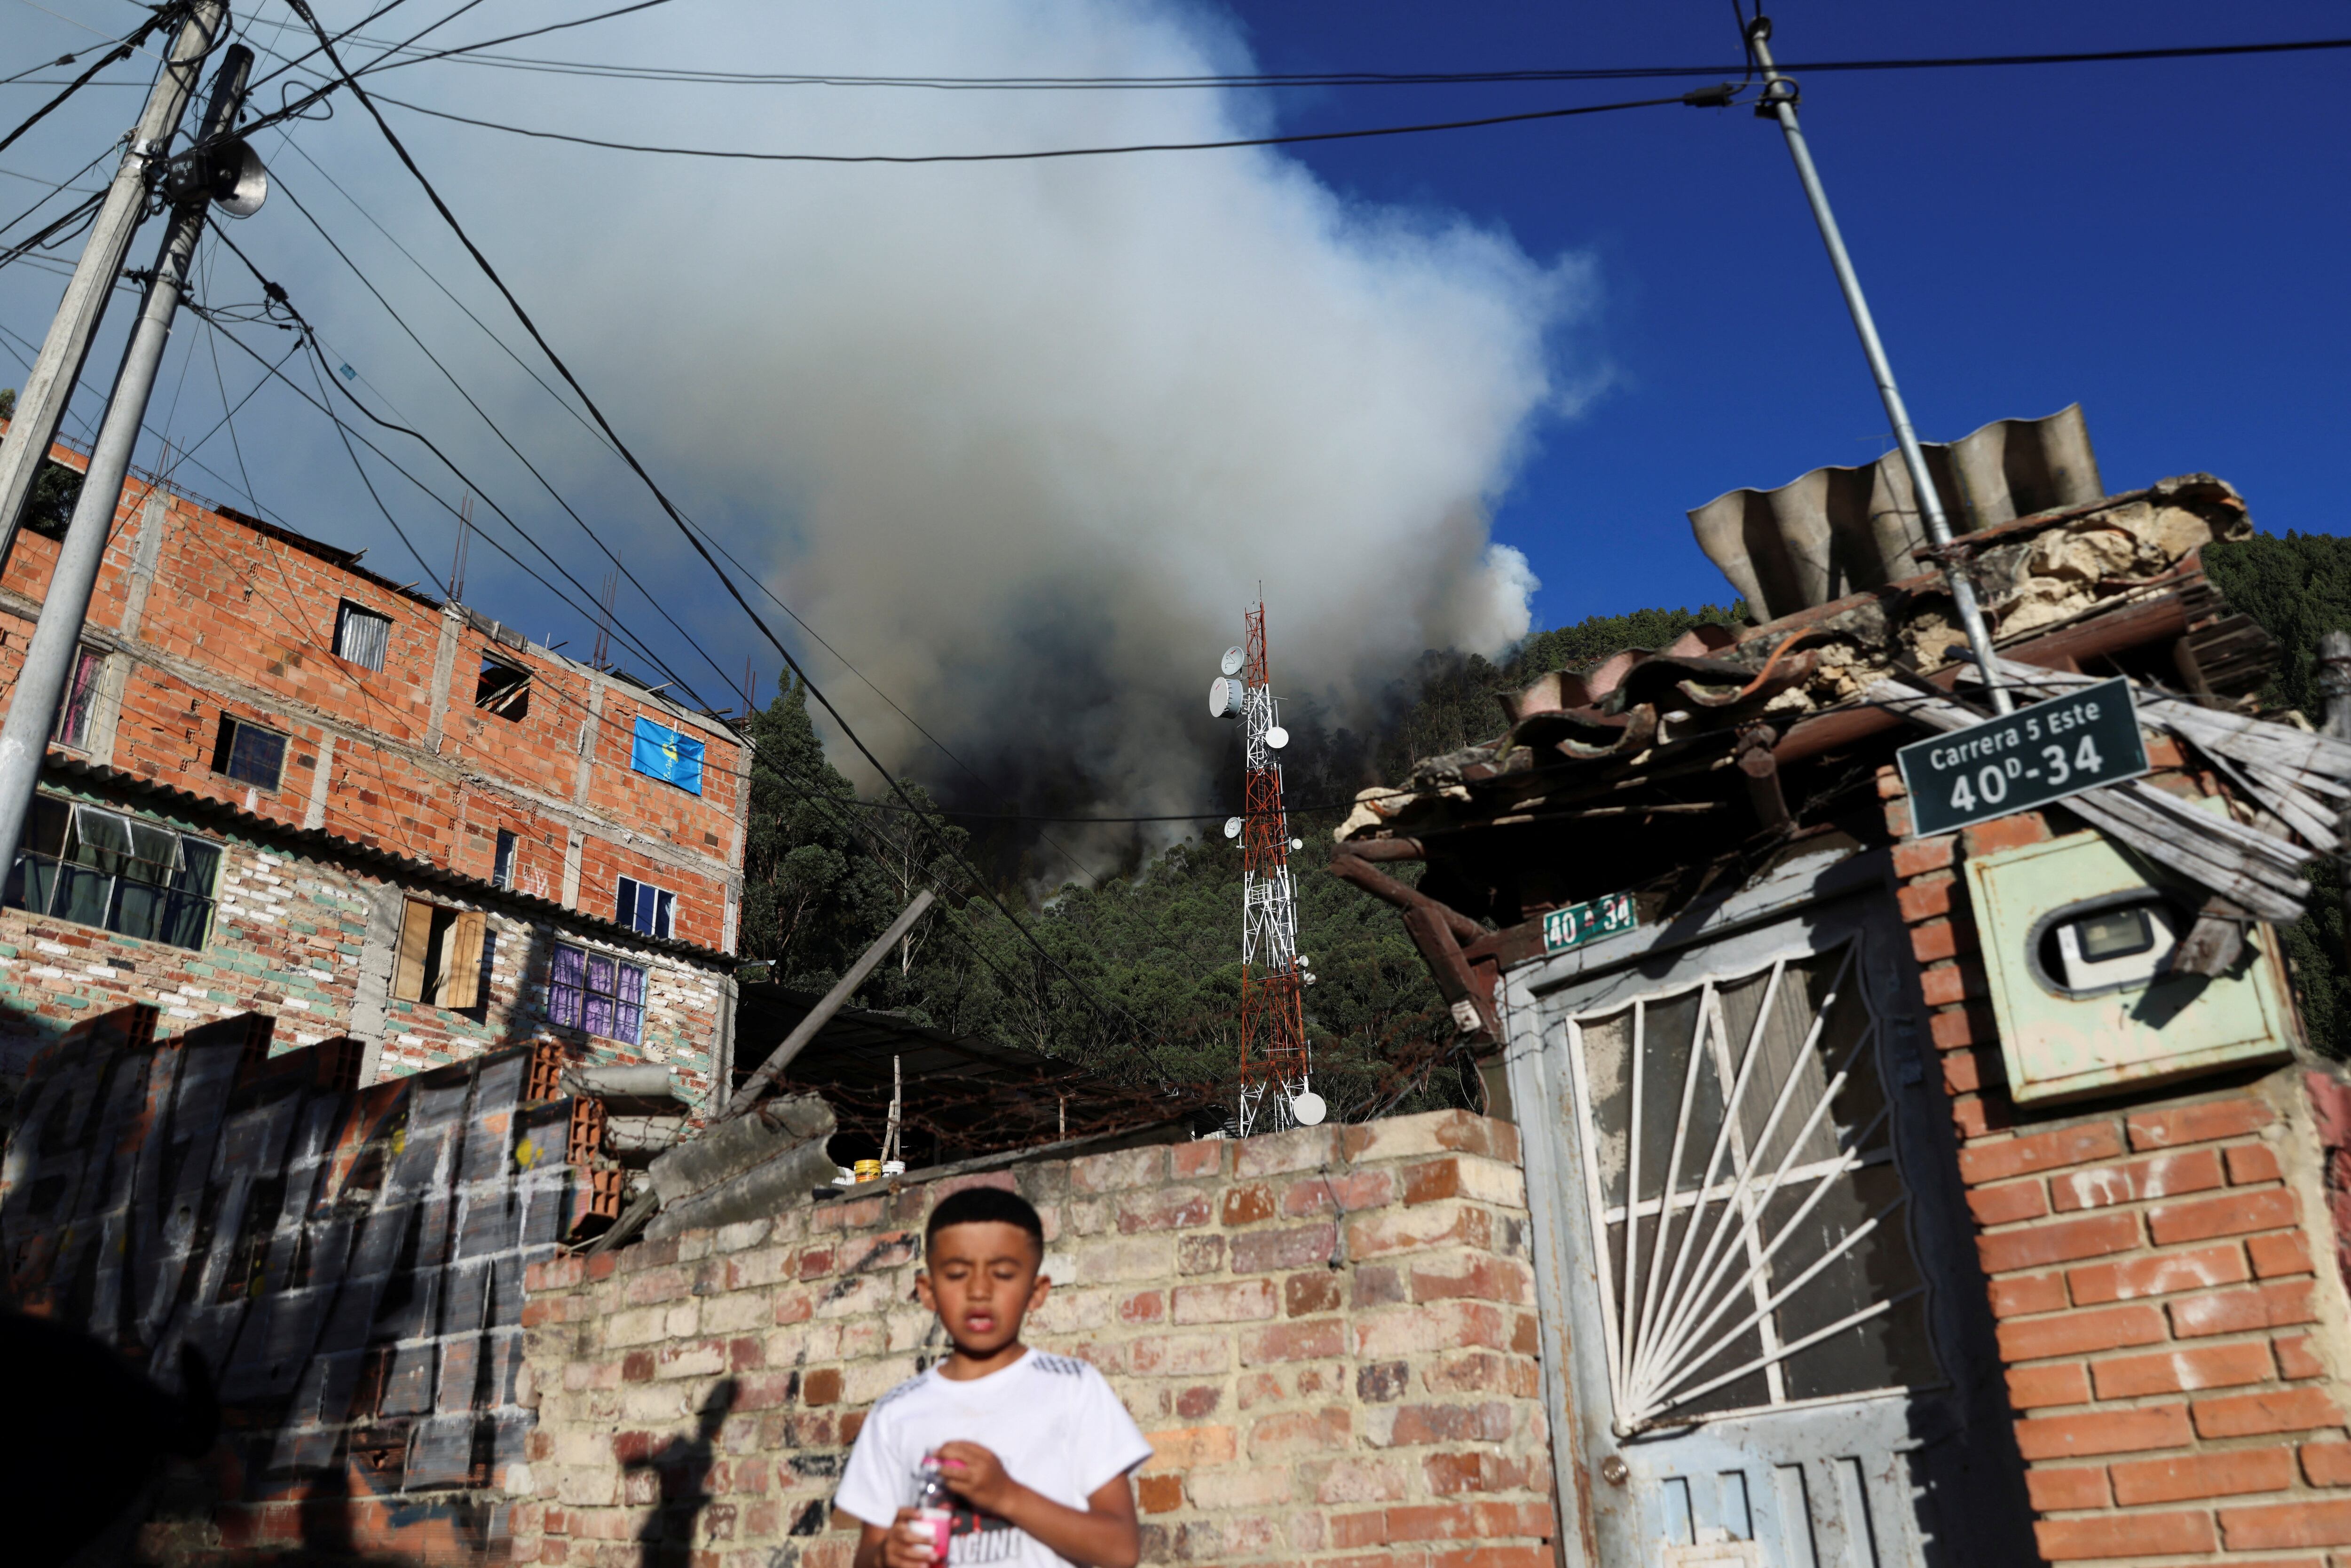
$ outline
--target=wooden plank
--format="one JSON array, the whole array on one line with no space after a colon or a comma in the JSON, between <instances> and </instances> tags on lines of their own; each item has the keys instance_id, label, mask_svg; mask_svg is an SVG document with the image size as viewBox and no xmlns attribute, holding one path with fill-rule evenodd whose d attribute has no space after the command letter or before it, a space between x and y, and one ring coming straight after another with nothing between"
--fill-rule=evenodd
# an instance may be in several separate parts
<instances>
[{"instance_id":1,"label":"wooden plank","mask_svg":"<svg viewBox=\"0 0 2351 1568\"><path fill-rule=\"evenodd\" d=\"M480 911L465 911L458 913L443 944L442 971L436 1005L454 1010L465 1010L477 1006L480 999L480 970L487 917Z\"/></svg>"},{"instance_id":2,"label":"wooden plank","mask_svg":"<svg viewBox=\"0 0 2351 1568\"><path fill-rule=\"evenodd\" d=\"M414 900L404 901L402 922L396 954L392 992L397 999L423 1000L427 955L430 939L433 906Z\"/></svg>"}]
</instances>

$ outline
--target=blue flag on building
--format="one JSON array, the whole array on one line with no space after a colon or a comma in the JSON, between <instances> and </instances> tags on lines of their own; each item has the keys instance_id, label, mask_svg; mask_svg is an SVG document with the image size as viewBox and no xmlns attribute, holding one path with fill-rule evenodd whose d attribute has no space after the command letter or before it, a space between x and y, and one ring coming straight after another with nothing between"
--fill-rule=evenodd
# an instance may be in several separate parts
<instances>
[{"instance_id":1,"label":"blue flag on building","mask_svg":"<svg viewBox=\"0 0 2351 1568\"><path fill-rule=\"evenodd\" d=\"M697 795L701 794L705 750L704 742L688 738L678 732L640 716L635 721L632 764L633 770L677 786Z\"/></svg>"}]
</instances>

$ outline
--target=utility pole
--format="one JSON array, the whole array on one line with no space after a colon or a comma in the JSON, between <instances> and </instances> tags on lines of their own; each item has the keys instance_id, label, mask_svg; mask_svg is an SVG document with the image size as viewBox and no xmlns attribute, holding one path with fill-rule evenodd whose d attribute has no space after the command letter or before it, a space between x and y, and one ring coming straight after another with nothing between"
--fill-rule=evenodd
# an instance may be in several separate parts
<instances>
[{"instance_id":1,"label":"utility pole","mask_svg":"<svg viewBox=\"0 0 2351 1568\"><path fill-rule=\"evenodd\" d=\"M211 171L253 165L248 149L228 138L245 98L253 52L237 44L226 50L188 166L172 165L171 185L177 200L93 448L87 471L0 733L0 869L15 864L54 719L74 658L133 453L210 201L231 197Z\"/></svg>"},{"instance_id":2,"label":"utility pole","mask_svg":"<svg viewBox=\"0 0 2351 1568\"><path fill-rule=\"evenodd\" d=\"M1779 74L1768 47L1771 29L1769 18L1758 16L1746 28L1747 41L1764 76L1765 89L1757 111L1777 117L1814 216L1893 430L1931 547L1938 553L1959 618L1979 673L1998 714L2011 713L2012 703L1998 674L1991 636L1963 563L1945 553L1953 541L1950 528L1858 278L1797 119L1797 84Z\"/></svg>"},{"instance_id":3,"label":"utility pole","mask_svg":"<svg viewBox=\"0 0 2351 1568\"><path fill-rule=\"evenodd\" d=\"M20 392L9 429L0 440L0 562L7 559L23 510L61 423L135 231L145 214L150 166L165 153L194 91L200 68L226 21L225 0L194 0L158 78L103 202L46 340Z\"/></svg>"}]
</instances>

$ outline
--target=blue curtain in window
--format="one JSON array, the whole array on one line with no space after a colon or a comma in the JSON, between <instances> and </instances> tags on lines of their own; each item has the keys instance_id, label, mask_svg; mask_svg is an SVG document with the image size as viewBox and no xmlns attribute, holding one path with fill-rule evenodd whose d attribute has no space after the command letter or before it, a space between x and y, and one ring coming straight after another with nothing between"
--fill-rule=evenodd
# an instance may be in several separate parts
<instances>
[{"instance_id":1,"label":"blue curtain in window","mask_svg":"<svg viewBox=\"0 0 2351 1568\"><path fill-rule=\"evenodd\" d=\"M701 794L705 744L686 737L678 732L640 716L635 721L632 764L634 770L677 786L697 795Z\"/></svg>"}]
</instances>

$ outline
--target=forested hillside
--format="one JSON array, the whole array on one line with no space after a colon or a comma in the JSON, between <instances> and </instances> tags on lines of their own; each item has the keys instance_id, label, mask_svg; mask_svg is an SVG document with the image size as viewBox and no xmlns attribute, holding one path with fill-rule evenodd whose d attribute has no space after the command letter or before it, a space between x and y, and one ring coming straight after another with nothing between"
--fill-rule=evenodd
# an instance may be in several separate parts
<instances>
[{"instance_id":1,"label":"forested hillside","mask_svg":"<svg viewBox=\"0 0 2351 1568\"><path fill-rule=\"evenodd\" d=\"M863 801L827 759L796 688L755 716L754 821L747 849L743 954L771 963L774 978L806 990L823 990L922 885L949 890L948 908L926 922L856 999L938 1027L1118 1071L1152 1063L1179 1081L1221 1082L1236 1059L1240 856L1212 827L1116 874L1105 864L1097 883L1029 831L1024 852L887 802ZM1625 647L1660 647L1697 623L1739 624L1743 604L1644 610L1534 633L1499 662L1451 653L1425 653L1374 735L1327 729L1309 712L1293 723L1288 783L1295 814L1301 941L1320 979L1306 998L1322 1089L1341 1116L1460 1103L1472 1092L1446 1053L1453 1025L1393 911L1327 874L1331 831L1356 788L1400 779L1412 761L1492 737L1503 723L1492 696L1553 669L1582 667ZM2312 662L2321 632L2351 625L2351 538L2289 534L2208 548L2209 570L2229 597L2279 638L2284 653L2269 697L2319 719ZM2333 865L2314 868L2313 914L2284 934L2307 1023L2320 1049L2351 1057L2351 971L2345 964L2345 918ZM1058 867L1064 881L1039 904L1040 872ZM981 894L969 865L1026 932Z\"/></svg>"},{"instance_id":2,"label":"forested hillside","mask_svg":"<svg viewBox=\"0 0 2351 1568\"><path fill-rule=\"evenodd\" d=\"M2325 723L2314 668L2318 641L2325 631L2351 628L2351 538L2289 532L2282 537L2260 533L2244 541L2210 544L2203 552L2208 572L2233 606L2257 620L2281 644L2279 670L2262 695L2265 703L2294 707L2315 726ZM2307 915L2283 934L2307 1030L2314 1047L2336 1058L2351 1058L2351 969L2346 963L2346 919L2337 866L2324 859L2304 873L2314 884Z\"/></svg>"},{"instance_id":3,"label":"forested hillside","mask_svg":"<svg viewBox=\"0 0 2351 1568\"><path fill-rule=\"evenodd\" d=\"M1120 874L1092 881L1047 847L1010 856L941 819L912 815L894 801L857 801L850 783L828 760L796 687L754 716L753 824L747 842L742 951L788 986L824 990L922 885L951 889L951 899L858 994L857 1006L893 1010L933 1026L1114 1069L1153 1062L1180 1081L1221 1082L1236 1061L1241 857L1212 827ZM1374 737L1327 728L1309 711L1291 722L1286 782L1293 810L1301 946L1319 979L1305 997L1321 1089L1339 1116L1463 1103L1462 1063L1445 1060L1454 1026L1394 912L1325 873L1332 829L1356 789L1400 778L1414 758L1489 737L1503 727L1493 694L1632 646L1661 646L1698 622L1733 622L1737 611L1712 606L1598 618L1532 635L1499 664L1471 655L1426 653ZM1030 900L1040 866L1068 878L1038 907ZM977 892L973 866L1026 933Z\"/></svg>"}]
</instances>

